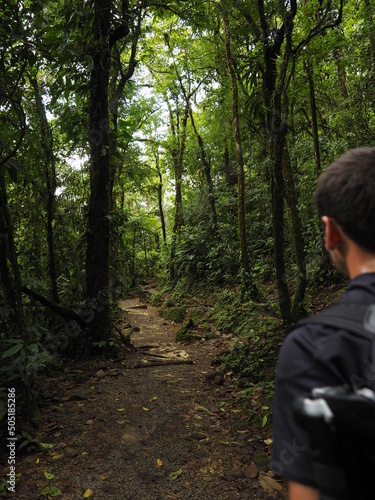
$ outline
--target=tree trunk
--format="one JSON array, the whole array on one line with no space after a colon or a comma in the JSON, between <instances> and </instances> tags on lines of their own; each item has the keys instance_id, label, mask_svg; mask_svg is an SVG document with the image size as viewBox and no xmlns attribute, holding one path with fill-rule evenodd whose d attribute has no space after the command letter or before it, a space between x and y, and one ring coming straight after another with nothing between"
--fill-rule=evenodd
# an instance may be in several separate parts
<instances>
[{"instance_id":1,"label":"tree trunk","mask_svg":"<svg viewBox=\"0 0 375 500\"><path fill-rule=\"evenodd\" d=\"M132 277L131 275L132 283L132 287L134 288L136 284L135 273L135 258L136 240L136 236L137 228L134 224L133 231L132 250L132 267L131 265L132 273Z\"/></svg>"},{"instance_id":2,"label":"tree trunk","mask_svg":"<svg viewBox=\"0 0 375 500\"><path fill-rule=\"evenodd\" d=\"M316 102L315 95L315 91L314 82L312 70L309 62L304 62L304 66L308 80L309 85L310 101L311 112L312 128L313 139L314 147L314 152L316 171L317 176L320 174L321 170L320 147L319 144L319 138L317 116Z\"/></svg>"},{"instance_id":3,"label":"tree trunk","mask_svg":"<svg viewBox=\"0 0 375 500\"><path fill-rule=\"evenodd\" d=\"M309 86L311 115L314 150L316 177L320 176L321 170L321 163L319 138L315 93L315 89L313 71L309 62L304 62L304 66L308 80ZM319 273L321 273L325 276L327 276L328 272L333 268L327 251L325 247L325 242L323 233L321 232L319 236L320 237L321 251L321 260L319 266Z\"/></svg>"},{"instance_id":4,"label":"tree trunk","mask_svg":"<svg viewBox=\"0 0 375 500\"><path fill-rule=\"evenodd\" d=\"M146 272L146 277L150 276L149 275L148 261L147 256L147 250L146 239L145 232L143 232L143 238L144 254L145 258Z\"/></svg>"},{"instance_id":5,"label":"tree trunk","mask_svg":"<svg viewBox=\"0 0 375 500\"><path fill-rule=\"evenodd\" d=\"M175 162L175 210L174 223L172 233L172 237L170 257L170 274L172 282L176 280L175 263L175 256L177 241L183 222L182 197L182 189L181 191L182 181L183 161L186 142L186 129L189 112L189 108L188 104L185 104L184 114L181 126L181 130L179 139L179 150L177 162Z\"/></svg>"},{"instance_id":6,"label":"tree trunk","mask_svg":"<svg viewBox=\"0 0 375 500\"><path fill-rule=\"evenodd\" d=\"M166 241L166 230L164 214L163 207L163 180L161 170L160 172L159 157L157 153L155 157L156 161L156 169L158 173L159 179L158 188L157 186L159 211L160 217L162 230L163 240L164 244Z\"/></svg>"},{"instance_id":7,"label":"tree trunk","mask_svg":"<svg viewBox=\"0 0 375 500\"><path fill-rule=\"evenodd\" d=\"M112 79L114 83L113 88L113 95L111 99L110 108L112 115L113 133L111 139L111 151L110 174L110 197L111 209L115 204L113 190L116 172L122 163L117 157L116 153L117 149L118 127L118 110L119 102L122 96L126 84L133 75L137 64L136 57L137 47L141 29L141 20L143 9L143 4L139 1L137 13L130 13L130 2L123 2L122 19L122 28L121 39L130 34L130 25L132 35L130 56L125 73L123 70L120 54L115 45L112 49L116 56L116 72ZM118 84L116 85L119 74L120 78Z\"/></svg>"},{"instance_id":8,"label":"tree trunk","mask_svg":"<svg viewBox=\"0 0 375 500\"><path fill-rule=\"evenodd\" d=\"M54 248L54 241L53 228L56 182L56 177L55 158L53 148L53 141L52 132L47 119L40 88L38 83L37 76L29 78L34 91L36 107L39 123L43 156L45 171L46 186L47 206L47 232L48 260L49 274L51 286L52 297L55 302L59 302L59 297L58 293L56 264Z\"/></svg>"},{"instance_id":9,"label":"tree trunk","mask_svg":"<svg viewBox=\"0 0 375 500\"><path fill-rule=\"evenodd\" d=\"M291 324L291 302L286 277L284 249L284 184L282 168L283 166L283 152L285 140L281 116L281 98L275 91L273 106L273 119L271 141L271 193L272 215L276 279L280 310L282 318L286 325Z\"/></svg>"},{"instance_id":10,"label":"tree trunk","mask_svg":"<svg viewBox=\"0 0 375 500\"><path fill-rule=\"evenodd\" d=\"M303 303L306 285L306 266L302 225L298 209L298 198L295 185L288 148L286 142L285 144L283 158L283 167L284 189L285 198L289 208L292 230L292 234L293 242L297 265L297 279L296 290L293 298L292 311L292 321L295 321L304 312L303 307Z\"/></svg>"},{"instance_id":11,"label":"tree trunk","mask_svg":"<svg viewBox=\"0 0 375 500\"><path fill-rule=\"evenodd\" d=\"M244 288L250 291L252 298L257 298L259 294L250 276L250 267L248 258L247 247L246 231L244 190L244 177L243 158L240 133L239 108L238 99L238 89L236 77L232 58L230 42L230 32L228 11L224 10L223 14L227 63L231 81L232 93L232 109L234 133L237 163L238 195L238 217L239 237L241 257L241 265L244 275Z\"/></svg>"},{"instance_id":12,"label":"tree trunk","mask_svg":"<svg viewBox=\"0 0 375 500\"><path fill-rule=\"evenodd\" d=\"M0 176L0 278L8 301L11 308L10 314L13 322L16 328L16 333L21 337L23 332L23 308L21 287L22 289L21 279L17 256L14 241L12 224L8 206L7 199L5 180L4 176ZM12 272L7 265L9 260Z\"/></svg>"},{"instance_id":13,"label":"tree trunk","mask_svg":"<svg viewBox=\"0 0 375 500\"><path fill-rule=\"evenodd\" d=\"M211 174L211 169L209 161L207 159L205 152L203 140L196 128L195 123L193 118L193 114L191 109L189 109L190 118L192 123L193 129L197 138L200 152L201 160L203 164L205 172L206 181L208 192L208 196L212 214L213 228L214 237L218 237L218 225L216 207L213 185Z\"/></svg>"},{"instance_id":14,"label":"tree trunk","mask_svg":"<svg viewBox=\"0 0 375 500\"><path fill-rule=\"evenodd\" d=\"M291 43L291 36L293 29L293 20L297 11L297 4L294 0L290 1L290 12L286 8L284 22L275 34L273 43L270 43L270 29L266 17L264 6L264 0L258 0L258 10L262 33L264 62L263 95L264 108L266 109L265 117L266 129L269 139L269 146L271 159L270 176L273 233L274 245L275 270L280 311L285 325L291 324L291 301L286 276L284 248L284 201L283 154L286 132L286 125L283 120L282 111L282 96L286 83L286 75L292 50ZM284 54L280 66L276 66L276 61L285 40Z\"/></svg>"},{"instance_id":15,"label":"tree trunk","mask_svg":"<svg viewBox=\"0 0 375 500\"><path fill-rule=\"evenodd\" d=\"M90 193L87 234L86 271L86 292L89 303L93 310L93 317L90 330L93 342L108 338L111 332L109 293L109 245L110 227L109 223L110 193L109 135L108 88L110 61L110 51L109 44L111 0L94 0L93 41L93 56L94 66L91 72L89 84L90 94L90 102L89 111L91 140L90 145ZM98 137L93 137L96 132Z\"/></svg>"}]
</instances>

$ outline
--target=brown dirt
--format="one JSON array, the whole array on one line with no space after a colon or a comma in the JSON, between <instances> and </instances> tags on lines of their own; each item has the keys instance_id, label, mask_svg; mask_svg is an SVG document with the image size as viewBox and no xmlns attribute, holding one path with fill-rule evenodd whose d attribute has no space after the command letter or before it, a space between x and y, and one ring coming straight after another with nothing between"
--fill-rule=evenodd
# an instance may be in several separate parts
<instances>
[{"instance_id":1,"label":"brown dirt","mask_svg":"<svg viewBox=\"0 0 375 500\"><path fill-rule=\"evenodd\" d=\"M42 412L43 422L37 436L40 442L54 444L52 449L18 456L16 494L9 494L7 498L28 499L49 498L41 493L44 488L54 486L60 490L62 499L90 498L99 500L114 499L124 500L205 499L233 500L238 499L286 499L285 487L267 470L270 448L267 433L251 423L242 408L241 393L230 375L212 377L212 359L230 346L232 338L218 335L210 340L203 340L192 345L183 345L175 341L175 333L179 325L172 324L159 316L156 308L144 303L138 298L131 298L120 303L124 313L121 329L126 332L125 326L129 321L133 328L131 339L134 349L124 344L122 359L103 362L72 362L65 366L64 372L51 379L42 390L45 398ZM46 479L45 472L55 475L52 479ZM2 471L5 476L9 471L5 466ZM168 364L172 362L186 362L182 364ZM161 363L155 366L149 366L154 362Z\"/></svg>"}]
</instances>

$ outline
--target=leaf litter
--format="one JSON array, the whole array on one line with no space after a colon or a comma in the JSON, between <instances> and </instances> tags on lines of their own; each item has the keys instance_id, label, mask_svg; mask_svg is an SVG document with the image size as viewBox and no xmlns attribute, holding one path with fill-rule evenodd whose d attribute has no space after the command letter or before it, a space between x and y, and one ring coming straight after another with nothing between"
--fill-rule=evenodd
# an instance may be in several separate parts
<instances>
[{"instance_id":1,"label":"leaf litter","mask_svg":"<svg viewBox=\"0 0 375 500\"><path fill-rule=\"evenodd\" d=\"M217 337L209 341L192 345L181 345L174 340L177 327L159 317L155 308L148 305L147 309L132 309L131 324L138 329L132 336L133 348L124 345L122 359L96 363L92 361L71 361L64 370L78 370L87 374L87 381L73 386L64 373L57 373L45 387L46 400L42 412L43 422L37 434L38 442L49 443L31 453L32 461L26 456L18 456L18 470L21 475L17 485L17 498L24 499L59 496L67 500L81 497L89 498L134 500L176 498L198 500L202 498L226 500L244 499L286 499L286 491L279 479L266 470L260 470L255 464L260 456L269 458L271 436L259 425L253 425L241 410L241 392L237 389L232 375L225 375L219 386L206 375L212 371L211 362L215 356L229 347L231 339ZM137 364L144 362L144 356L138 346L152 345L153 354L160 354L158 366L134 369ZM128 308L139 304L138 298L124 300L121 306L126 317ZM194 364L166 364L171 360L194 361ZM78 398L64 396L69 388ZM118 420L119 414L126 411L126 419ZM103 370L105 376L94 377L99 370ZM84 402L77 406L77 400L82 397Z\"/></svg>"}]
</instances>

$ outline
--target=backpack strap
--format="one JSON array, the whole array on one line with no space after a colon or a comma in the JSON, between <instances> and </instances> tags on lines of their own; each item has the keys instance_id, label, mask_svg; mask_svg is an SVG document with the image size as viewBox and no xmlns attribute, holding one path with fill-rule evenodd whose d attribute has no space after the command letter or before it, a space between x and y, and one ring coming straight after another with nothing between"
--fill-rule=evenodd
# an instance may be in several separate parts
<instances>
[{"instance_id":1,"label":"backpack strap","mask_svg":"<svg viewBox=\"0 0 375 500\"><path fill-rule=\"evenodd\" d=\"M300 325L319 324L347 331L351 333L368 339L372 342L370 356L371 363L375 366L375 304L353 303L338 303L314 315L297 322L296 327ZM375 381L371 381L371 388L375 391Z\"/></svg>"},{"instance_id":2,"label":"backpack strap","mask_svg":"<svg viewBox=\"0 0 375 500\"><path fill-rule=\"evenodd\" d=\"M338 303L310 317L300 320L295 326L306 324L319 324L333 327L337 329L342 329L366 338L375 342L375 304L351 303Z\"/></svg>"}]
</instances>

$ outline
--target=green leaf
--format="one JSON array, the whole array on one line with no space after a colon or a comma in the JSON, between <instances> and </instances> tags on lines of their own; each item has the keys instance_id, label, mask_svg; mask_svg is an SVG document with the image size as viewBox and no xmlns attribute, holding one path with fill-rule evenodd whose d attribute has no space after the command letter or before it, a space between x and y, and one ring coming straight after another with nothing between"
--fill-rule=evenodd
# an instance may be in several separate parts
<instances>
[{"instance_id":1,"label":"green leaf","mask_svg":"<svg viewBox=\"0 0 375 500\"><path fill-rule=\"evenodd\" d=\"M44 473L45 478L49 480L55 479L53 478L55 477L54 474L46 471Z\"/></svg>"},{"instance_id":2,"label":"green leaf","mask_svg":"<svg viewBox=\"0 0 375 500\"><path fill-rule=\"evenodd\" d=\"M176 480L182 473L182 468L180 468L180 469L176 471L169 474L168 477L169 480L172 481Z\"/></svg>"},{"instance_id":3,"label":"green leaf","mask_svg":"<svg viewBox=\"0 0 375 500\"><path fill-rule=\"evenodd\" d=\"M46 443L39 443L40 448L43 450L49 450L53 448L54 446L54 444Z\"/></svg>"},{"instance_id":4,"label":"green leaf","mask_svg":"<svg viewBox=\"0 0 375 500\"><path fill-rule=\"evenodd\" d=\"M27 348L29 351L37 353L38 351L39 353L39 348L38 344L34 343L29 345L28 344Z\"/></svg>"},{"instance_id":5,"label":"green leaf","mask_svg":"<svg viewBox=\"0 0 375 500\"><path fill-rule=\"evenodd\" d=\"M62 495L61 491L56 487L54 486L48 486L44 488L43 488L41 492L42 495L45 496L50 496L52 497Z\"/></svg>"},{"instance_id":6,"label":"green leaf","mask_svg":"<svg viewBox=\"0 0 375 500\"><path fill-rule=\"evenodd\" d=\"M23 342L21 340L21 343L19 343L14 346L3 353L2 358L3 359L4 359L11 356L21 350L24 346Z\"/></svg>"},{"instance_id":7,"label":"green leaf","mask_svg":"<svg viewBox=\"0 0 375 500\"><path fill-rule=\"evenodd\" d=\"M262 427L264 427L266 425L268 420L268 419L266 414L263 418L262 423Z\"/></svg>"}]
</instances>

